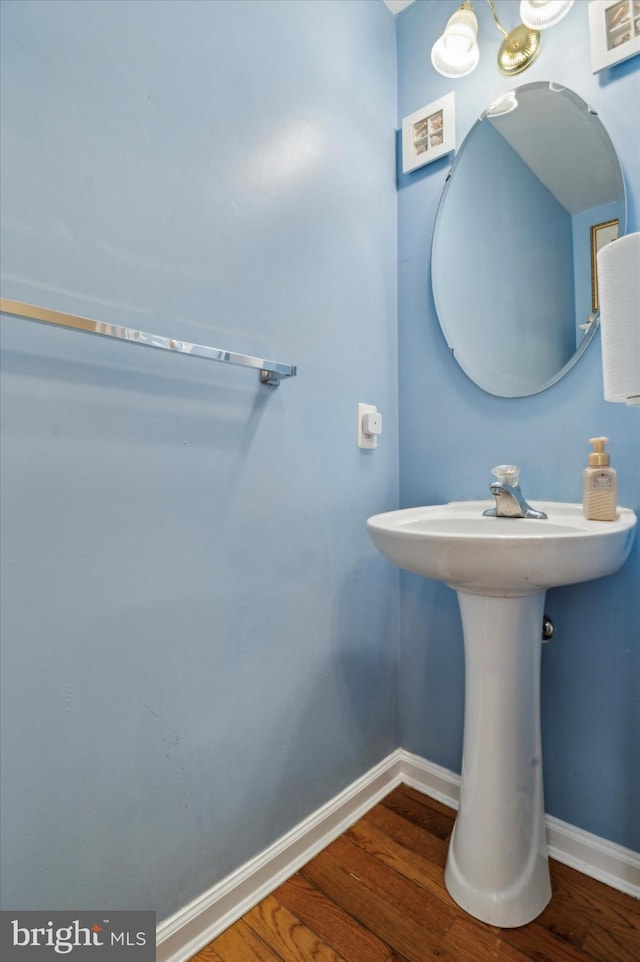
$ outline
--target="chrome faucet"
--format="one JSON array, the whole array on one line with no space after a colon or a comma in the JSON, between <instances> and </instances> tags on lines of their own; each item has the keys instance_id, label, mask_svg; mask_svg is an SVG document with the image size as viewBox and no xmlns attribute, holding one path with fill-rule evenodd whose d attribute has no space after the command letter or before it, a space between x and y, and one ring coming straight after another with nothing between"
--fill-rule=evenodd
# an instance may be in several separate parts
<instances>
[{"instance_id":1,"label":"chrome faucet","mask_svg":"<svg viewBox=\"0 0 640 962\"><path fill-rule=\"evenodd\" d=\"M520 468L514 465L500 465L492 469L492 473L499 479L490 484L489 488L495 499L495 507L484 510L483 515L493 517L523 518L544 519L548 517L545 513L532 508L525 500L520 489L519 480Z\"/></svg>"}]
</instances>

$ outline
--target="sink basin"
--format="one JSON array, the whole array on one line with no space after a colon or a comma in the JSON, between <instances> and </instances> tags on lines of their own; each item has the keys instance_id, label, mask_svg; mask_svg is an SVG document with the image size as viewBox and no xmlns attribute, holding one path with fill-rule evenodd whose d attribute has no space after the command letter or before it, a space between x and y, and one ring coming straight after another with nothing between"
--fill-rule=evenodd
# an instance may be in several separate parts
<instances>
[{"instance_id":1,"label":"sink basin","mask_svg":"<svg viewBox=\"0 0 640 962\"><path fill-rule=\"evenodd\" d=\"M619 508L616 522L586 521L580 504L537 502L532 506L548 514L548 519L522 519L483 517L483 509L494 505L489 501L469 501L395 511L371 517L366 524L375 545L388 560L415 573L445 582L457 592L462 621L465 656L465 709L460 804L449 847L444 880L451 897L468 913L491 925L513 928L530 922L543 910L551 896L544 814L540 720L540 651L546 589L612 574L620 568L631 550L637 518L632 510Z\"/></svg>"},{"instance_id":2,"label":"sink basin","mask_svg":"<svg viewBox=\"0 0 640 962\"><path fill-rule=\"evenodd\" d=\"M374 544L385 557L399 566L421 575L445 582L455 589L471 593L504 597L528 595L553 587L575 583L608 575L618 570L630 553L637 516L630 509L618 508L618 520L611 522L589 521L583 517L581 504L554 502L535 502L532 506L547 513L548 519L522 519L483 517L483 509L493 506L494 502L477 500L398 510L371 517L366 524Z\"/></svg>"}]
</instances>

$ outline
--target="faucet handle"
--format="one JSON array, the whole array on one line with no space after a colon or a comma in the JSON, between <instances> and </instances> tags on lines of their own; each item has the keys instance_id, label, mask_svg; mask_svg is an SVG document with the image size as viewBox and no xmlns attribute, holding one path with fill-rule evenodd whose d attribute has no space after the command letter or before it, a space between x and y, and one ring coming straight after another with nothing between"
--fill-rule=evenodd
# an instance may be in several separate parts
<instances>
[{"instance_id":1,"label":"faucet handle","mask_svg":"<svg viewBox=\"0 0 640 962\"><path fill-rule=\"evenodd\" d=\"M514 488L518 484L520 472L520 466L503 464L492 468L492 474L498 478L502 482Z\"/></svg>"}]
</instances>

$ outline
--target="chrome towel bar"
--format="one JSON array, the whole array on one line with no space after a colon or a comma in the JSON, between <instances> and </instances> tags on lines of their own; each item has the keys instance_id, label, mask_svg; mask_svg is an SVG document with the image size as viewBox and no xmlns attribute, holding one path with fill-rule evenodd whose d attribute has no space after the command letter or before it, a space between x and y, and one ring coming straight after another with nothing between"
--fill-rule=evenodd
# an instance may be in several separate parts
<instances>
[{"instance_id":1,"label":"chrome towel bar","mask_svg":"<svg viewBox=\"0 0 640 962\"><path fill-rule=\"evenodd\" d=\"M125 341L147 347L155 348L221 362L258 369L261 383L276 386L284 379L297 376L296 366L290 365L193 343L99 321L44 308L0 297L0 312L17 317L60 326Z\"/></svg>"}]
</instances>

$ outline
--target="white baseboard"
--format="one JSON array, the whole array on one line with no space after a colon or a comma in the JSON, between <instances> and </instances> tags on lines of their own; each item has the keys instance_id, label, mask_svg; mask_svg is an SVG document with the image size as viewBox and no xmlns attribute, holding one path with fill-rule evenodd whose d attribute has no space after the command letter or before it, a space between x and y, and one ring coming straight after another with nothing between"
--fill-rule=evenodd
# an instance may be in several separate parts
<instances>
[{"instance_id":1,"label":"white baseboard","mask_svg":"<svg viewBox=\"0 0 640 962\"><path fill-rule=\"evenodd\" d=\"M407 784L455 809L458 805L460 776L450 771L402 749L397 749L380 763L262 852L157 927L156 962L185 962L333 841L400 783ZM546 820L549 853L551 857L636 898L640 898L640 855L547 815Z\"/></svg>"},{"instance_id":2,"label":"white baseboard","mask_svg":"<svg viewBox=\"0 0 640 962\"><path fill-rule=\"evenodd\" d=\"M594 835L551 816L545 815L549 856L580 872L636 898L640 900L640 855L632 850Z\"/></svg>"},{"instance_id":3,"label":"white baseboard","mask_svg":"<svg viewBox=\"0 0 640 962\"><path fill-rule=\"evenodd\" d=\"M184 962L248 911L340 835L401 782L401 767L402 751L398 749L281 838L174 915L158 925L157 934L156 962Z\"/></svg>"}]
</instances>

